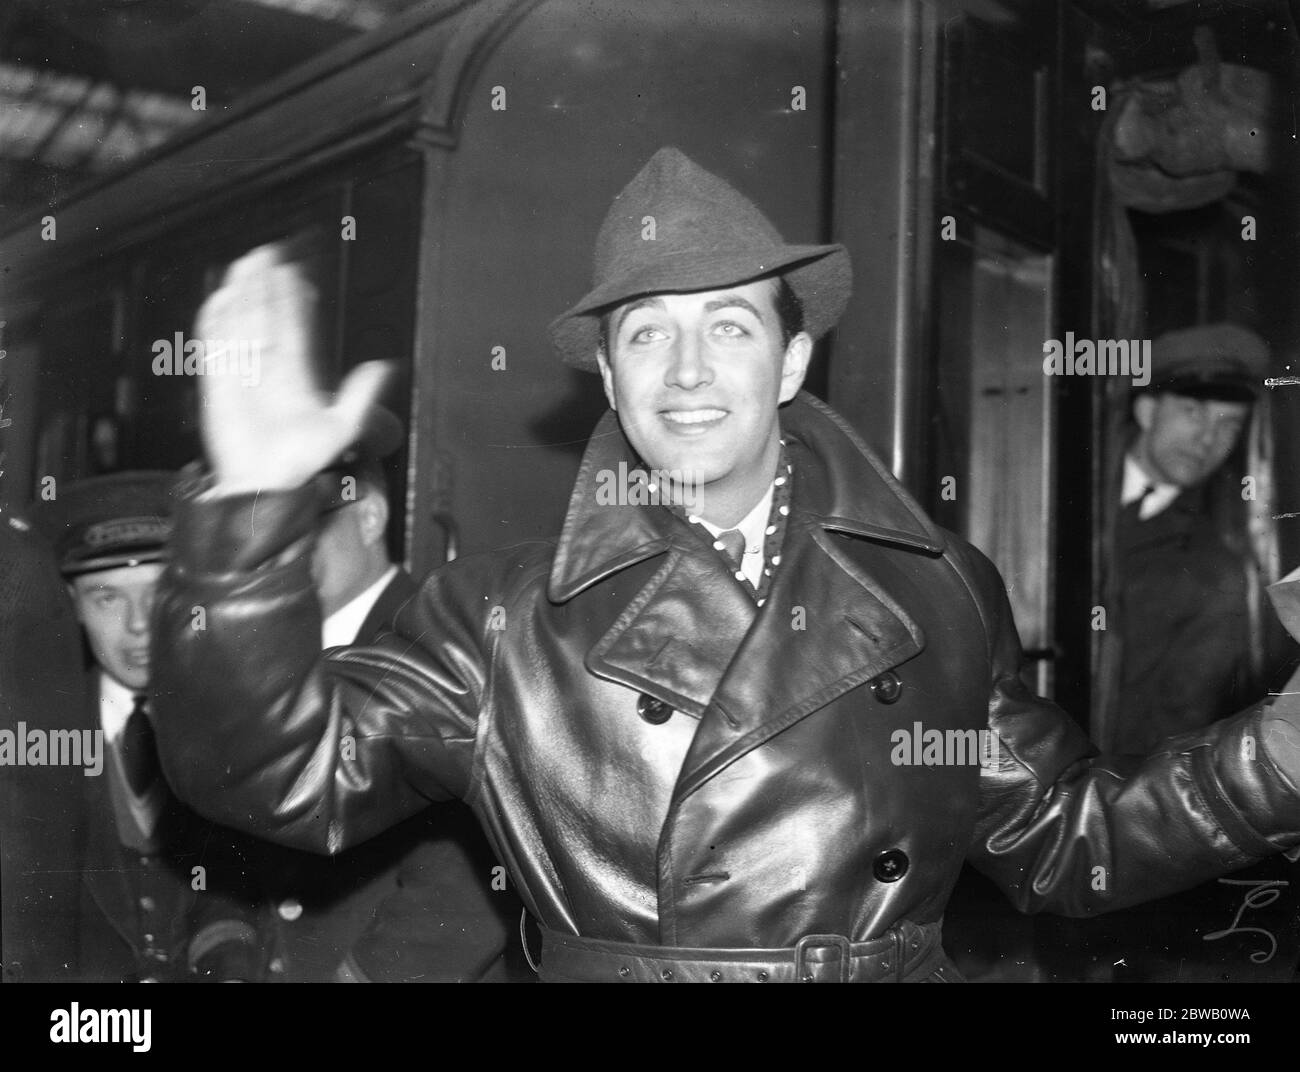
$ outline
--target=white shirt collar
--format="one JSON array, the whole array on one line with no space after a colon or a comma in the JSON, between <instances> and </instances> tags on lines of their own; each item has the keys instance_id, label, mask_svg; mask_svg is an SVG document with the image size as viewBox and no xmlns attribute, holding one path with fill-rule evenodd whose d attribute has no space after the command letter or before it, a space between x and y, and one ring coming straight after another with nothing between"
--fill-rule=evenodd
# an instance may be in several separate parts
<instances>
[{"instance_id":1,"label":"white shirt collar","mask_svg":"<svg viewBox=\"0 0 1300 1072\"><path fill-rule=\"evenodd\" d=\"M100 717L101 726L108 741L115 744L122 736L127 721L134 706L134 698L137 693L129 689L105 672L101 671L99 675Z\"/></svg>"},{"instance_id":2,"label":"white shirt collar","mask_svg":"<svg viewBox=\"0 0 1300 1072\"><path fill-rule=\"evenodd\" d=\"M1160 513L1168 507L1183 490L1180 486L1154 481L1136 461L1131 454L1126 454L1124 460L1123 482L1121 496L1121 505L1127 505L1138 500L1147 487L1155 489L1146 497L1139 509L1139 519L1146 520Z\"/></svg>"},{"instance_id":3,"label":"white shirt collar","mask_svg":"<svg viewBox=\"0 0 1300 1072\"><path fill-rule=\"evenodd\" d=\"M399 571L395 564L390 564L388 570L374 583L328 617L322 623L322 648L349 645L355 643L362 625L385 588Z\"/></svg>"},{"instance_id":4,"label":"white shirt collar","mask_svg":"<svg viewBox=\"0 0 1300 1072\"><path fill-rule=\"evenodd\" d=\"M99 674L99 716L105 739L109 746L108 755L117 773L117 778L132 821L145 838L151 837L161 815L166 799L165 785L161 777L148 789L143 797L138 797L131 791L123 770L119 747L126 723L133 709L135 693L101 670Z\"/></svg>"},{"instance_id":5,"label":"white shirt collar","mask_svg":"<svg viewBox=\"0 0 1300 1072\"><path fill-rule=\"evenodd\" d=\"M755 588L759 587L764 561L763 551L766 541L766 531L775 489L774 484L770 484L766 492L745 517L734 526L727 528L717 526L701 517L700 522L715 538L731 528L738 529L745 538L745 551L741 566L746 578Z\"/></svg>"}]
</instances>

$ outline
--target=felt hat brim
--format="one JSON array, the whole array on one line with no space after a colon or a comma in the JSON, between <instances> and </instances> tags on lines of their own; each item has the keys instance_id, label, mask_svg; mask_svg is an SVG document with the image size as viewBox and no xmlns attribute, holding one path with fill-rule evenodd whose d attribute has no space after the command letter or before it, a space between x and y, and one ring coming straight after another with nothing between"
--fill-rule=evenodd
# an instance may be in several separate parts
<instances>
[{"instance_id":1,"label":"felt hat brim","mask_svg":"<svg viewBox=\"0 0 1300 1072\"><path fill-rule=\"evenodd\" d=\"M551 341L567 365L587 371L597 371L596 355L600 340L600 316L633 298L659 293L681 293L719 289L775 275L783 275L803 307L804 329L816 340L832 328L846 309L853 284L848 251L841 245L780 245L733 250L683 251L639 265L599 283L587 295L550 324Z\"/></svg>"}]
</instances>

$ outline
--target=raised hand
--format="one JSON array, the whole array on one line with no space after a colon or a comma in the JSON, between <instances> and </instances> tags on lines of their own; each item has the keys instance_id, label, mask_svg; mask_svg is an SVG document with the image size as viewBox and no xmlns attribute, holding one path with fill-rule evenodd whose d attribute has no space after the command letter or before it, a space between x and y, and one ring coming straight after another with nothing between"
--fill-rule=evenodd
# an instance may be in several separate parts
<instances>
[{"instance_id":1,"label":"raised hand","mask_svg":"<svg viewBox=\"0 0 1300 1072\"><path fill-rule=\"evenodd\" d=\"M286 259L278 247L269 244L251 251L231 264L221 285L203 304L195 328L206 347L205 374L200 377L203 440L221 493L297 488L330 463L358 438L368 410L375 402L390 370L384 362L366 362L351 370L333 399L319 385L312 361L315 291L296 264ZM235 361L228 356L238 348L253 360ZM211 344L218 341L230 348L226 353Z\"/></svg>"}]
</instances>

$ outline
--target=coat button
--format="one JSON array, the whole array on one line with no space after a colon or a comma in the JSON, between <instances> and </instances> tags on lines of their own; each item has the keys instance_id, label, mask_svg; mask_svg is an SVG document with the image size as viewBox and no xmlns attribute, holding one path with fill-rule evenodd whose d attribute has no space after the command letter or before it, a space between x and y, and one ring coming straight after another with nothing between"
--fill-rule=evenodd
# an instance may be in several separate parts
<instances>
[{"instance_id":1,"label":"coat button","mask_svg":"<svg viewBox=\"0 0 1300 1072\"><path fill-rule=\"evenodd\" d=\"M885 882L895 882L902 878L906 873L910 865L909 857L902 851L898 849L891 849L879 855L873 864L873 874L878 881Z\"/></svg>"},{"instance_id":2,"label":"coat button","mask_svg":"<svg viewBox=\"0 0 1300 1072\"><path fill-rule=\"evenodd\" d=\"M288 922L293 922L302 916L303 912L303 907L300 901L295 898L287 898L277 906L277 914L284 920Z\"/></svg>"},{"instance_id":3,"label":"coat button","mask_svg":"<svg viewBox=\"0 0 1300 1072\"><path fill-rule=\"evenodd\" d=\"M901 695L903 688L902 683L897 674L891 670L880 675L870 681L870 685L877 700L884 704L891 704L897 701Z\"/></svg>"},{"instance_id":4,"label":"coat button","mask_svg":"<svg viewBox=\"0 0 1300 1072\"><path fill-rule=\"evenodd\" d=\"M139 904L141 909L146 912L150 912L154 910L156 906L156 901L150 896L146 895L139 898Z\"/></svg>"},{"instance_id":5,"label":"coat button","mask_svg":"<svg viewBox=\"0 0 1300 1072\"><path fill-rule=\"evenodd\" d=\"M668 721L673 716L673 708L664 701L643 693L638 699L637 710L640 717L648 723L655 725L659 725Z\"/></svg>"}]
</instances>

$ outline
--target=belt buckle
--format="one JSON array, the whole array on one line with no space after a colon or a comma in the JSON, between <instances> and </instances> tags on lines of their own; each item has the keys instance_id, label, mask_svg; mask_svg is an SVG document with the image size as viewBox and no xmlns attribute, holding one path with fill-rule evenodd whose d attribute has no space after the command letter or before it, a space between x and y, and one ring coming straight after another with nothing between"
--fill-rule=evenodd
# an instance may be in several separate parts
<instances>
[{"instance_id":1,"label":"belt buckle","mask_svg":"<svg viewBox=\"0 0 1300 1072\"><path fill-rule=\"evenodd\" d=\"M810 934L800 939L795 948L795 980L802 982L838 982L845 983L849 982L851 953L849 940L842 935L830 934ZM836 948L839 952L837 977L827 977L826 970L833 967L833 962L817 961L809 961L806 956L810 950Z\"/></svg>"}]
</instances>

